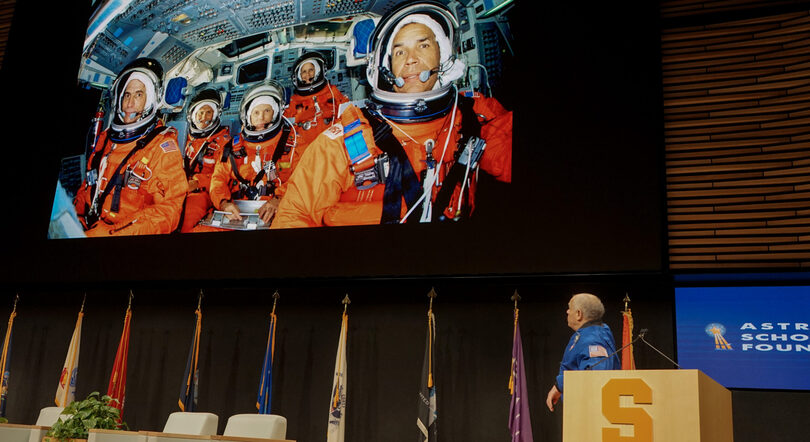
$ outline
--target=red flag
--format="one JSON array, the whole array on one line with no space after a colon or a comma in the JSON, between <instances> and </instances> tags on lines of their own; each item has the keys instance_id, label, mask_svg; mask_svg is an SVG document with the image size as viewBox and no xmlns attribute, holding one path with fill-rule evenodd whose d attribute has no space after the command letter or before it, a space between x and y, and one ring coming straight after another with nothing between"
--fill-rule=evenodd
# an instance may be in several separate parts
<instances>
[{"instance_id":1,"label":"red flag","mask_svg":"<svg viewBox=\"0 0 810 442\"><path fill-rule=\"evenodd\" d=\"M121 410L122 416L124 406L126 385L127 357L128 353L131 317L131 310L128 306L125 317L123 329L116 355L114 364L111 375L107 393L107 395L118 402L112 401L109 405Z\"/></svg>"},{"instance_id":2,"label":"red flag","mask_svg":"<svg viewBox=\"0 0 810 442\"><path fill-rule=\"evenodd\" d=\"M629 308L622 312L623 318L622 341L622 347L626 347L622 351L622 355L621 359L622 363L622 370L635 370L635 365L633 353L632 337L633 327L633 320L631 311Z\"/></svg>"}]
</instances>

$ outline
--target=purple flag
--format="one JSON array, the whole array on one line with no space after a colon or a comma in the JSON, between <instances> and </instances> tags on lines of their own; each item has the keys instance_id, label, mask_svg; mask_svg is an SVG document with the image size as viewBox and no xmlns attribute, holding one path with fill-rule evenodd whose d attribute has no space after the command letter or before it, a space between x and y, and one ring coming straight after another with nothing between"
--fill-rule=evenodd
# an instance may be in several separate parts
<instances>
[{"instance_id":1,"label":"purple flag","mask_svg":"<svg viewBox=\"0 0 810 442\"><path fill-rule=\"evenodd\" d=\"M513 340L512 361L512 366L509 387L511 394L510 411L509 422L508 426L510 431L512 442L533 442L533 438L529 408L528 396L525 373L521 338L518 320L516 310Z\"/></svg>"}]
</instances>

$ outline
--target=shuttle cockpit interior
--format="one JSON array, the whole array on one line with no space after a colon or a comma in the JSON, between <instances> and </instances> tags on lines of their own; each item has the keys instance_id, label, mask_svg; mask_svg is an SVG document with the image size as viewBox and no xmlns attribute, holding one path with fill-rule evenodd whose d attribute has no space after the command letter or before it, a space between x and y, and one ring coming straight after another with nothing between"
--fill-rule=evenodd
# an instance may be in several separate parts
<instances>
[{"instance_id":1,"label":"shuttle cockpit interior","mask_svg":"<svg viewBox=\"0 0 810 442\"><path fill-rule=\"evenodd\" d=\"M246 90L256 83L272 79L282 85L288 102L293 88L292 70L295 63L303 54L317 50L326 60L326 79L351 101L365 100L367 94L366 69L369 42L377 22L388 11L405 2L396 0L98 0L90 18L78 73L78 86L98 95L98 107L88 111L88 136L84 143L78 142L63 153L58 183L70 198L82 181L93 137L110 124L110 91L120 70L136 59L146 57L159 61L164 71L160 109L162 122L176 128L180 145L185 142L188 123L186 115L194 95L205 88L220 92L222 107L220 122L236 134L240 129L240 102ZM460 91L474 91L499 98L508 109L511 103L499 96L504 89L503 70L513 56L513 40L507 14L515 0L453 0L441 2L456 14L460 30L456 51L466 64L466 71L456 84Z\"/></svg>"}]
</instances>

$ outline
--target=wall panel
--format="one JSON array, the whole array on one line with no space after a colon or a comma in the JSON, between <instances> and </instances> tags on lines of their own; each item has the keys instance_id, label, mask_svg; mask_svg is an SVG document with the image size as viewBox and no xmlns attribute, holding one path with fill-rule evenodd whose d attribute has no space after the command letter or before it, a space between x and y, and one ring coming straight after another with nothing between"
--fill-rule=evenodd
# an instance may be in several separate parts
<instances>
[{"instance_id":1,"label":"wall panel","mask_svg":"<svg viewBox=\"0 0 810 442\"><path fill-rule=\"evenodd\" d=\"M810 218L806 215L810 207L810 142L810 50L810 10L696 26L670 28L662 30L662 74L666 155L667 218L670 269L769 268L810 268ZM702 5L704 14L723 3L727 7L753 7L755 2L672 2L662 2L662 17L674 17L677 3L679 14Z\"/></svg>"}]
</instances>

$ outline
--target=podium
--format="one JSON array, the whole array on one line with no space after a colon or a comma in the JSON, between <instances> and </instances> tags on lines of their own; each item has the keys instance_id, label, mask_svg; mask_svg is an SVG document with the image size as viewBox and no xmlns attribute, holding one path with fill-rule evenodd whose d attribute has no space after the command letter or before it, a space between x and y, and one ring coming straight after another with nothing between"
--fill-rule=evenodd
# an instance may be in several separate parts
<instances>
[{"instance_id":1,"label":"podium","mask_svg":"<svg viewBox=\"0 0 810 442\"><path fill-rule=\"evenodd\" d=\"M563 442L733 442L733 432L731 392L699 370L611 370L607 371L565 371L564 376L563 407Z\"/></svg>"}]
</instances>

